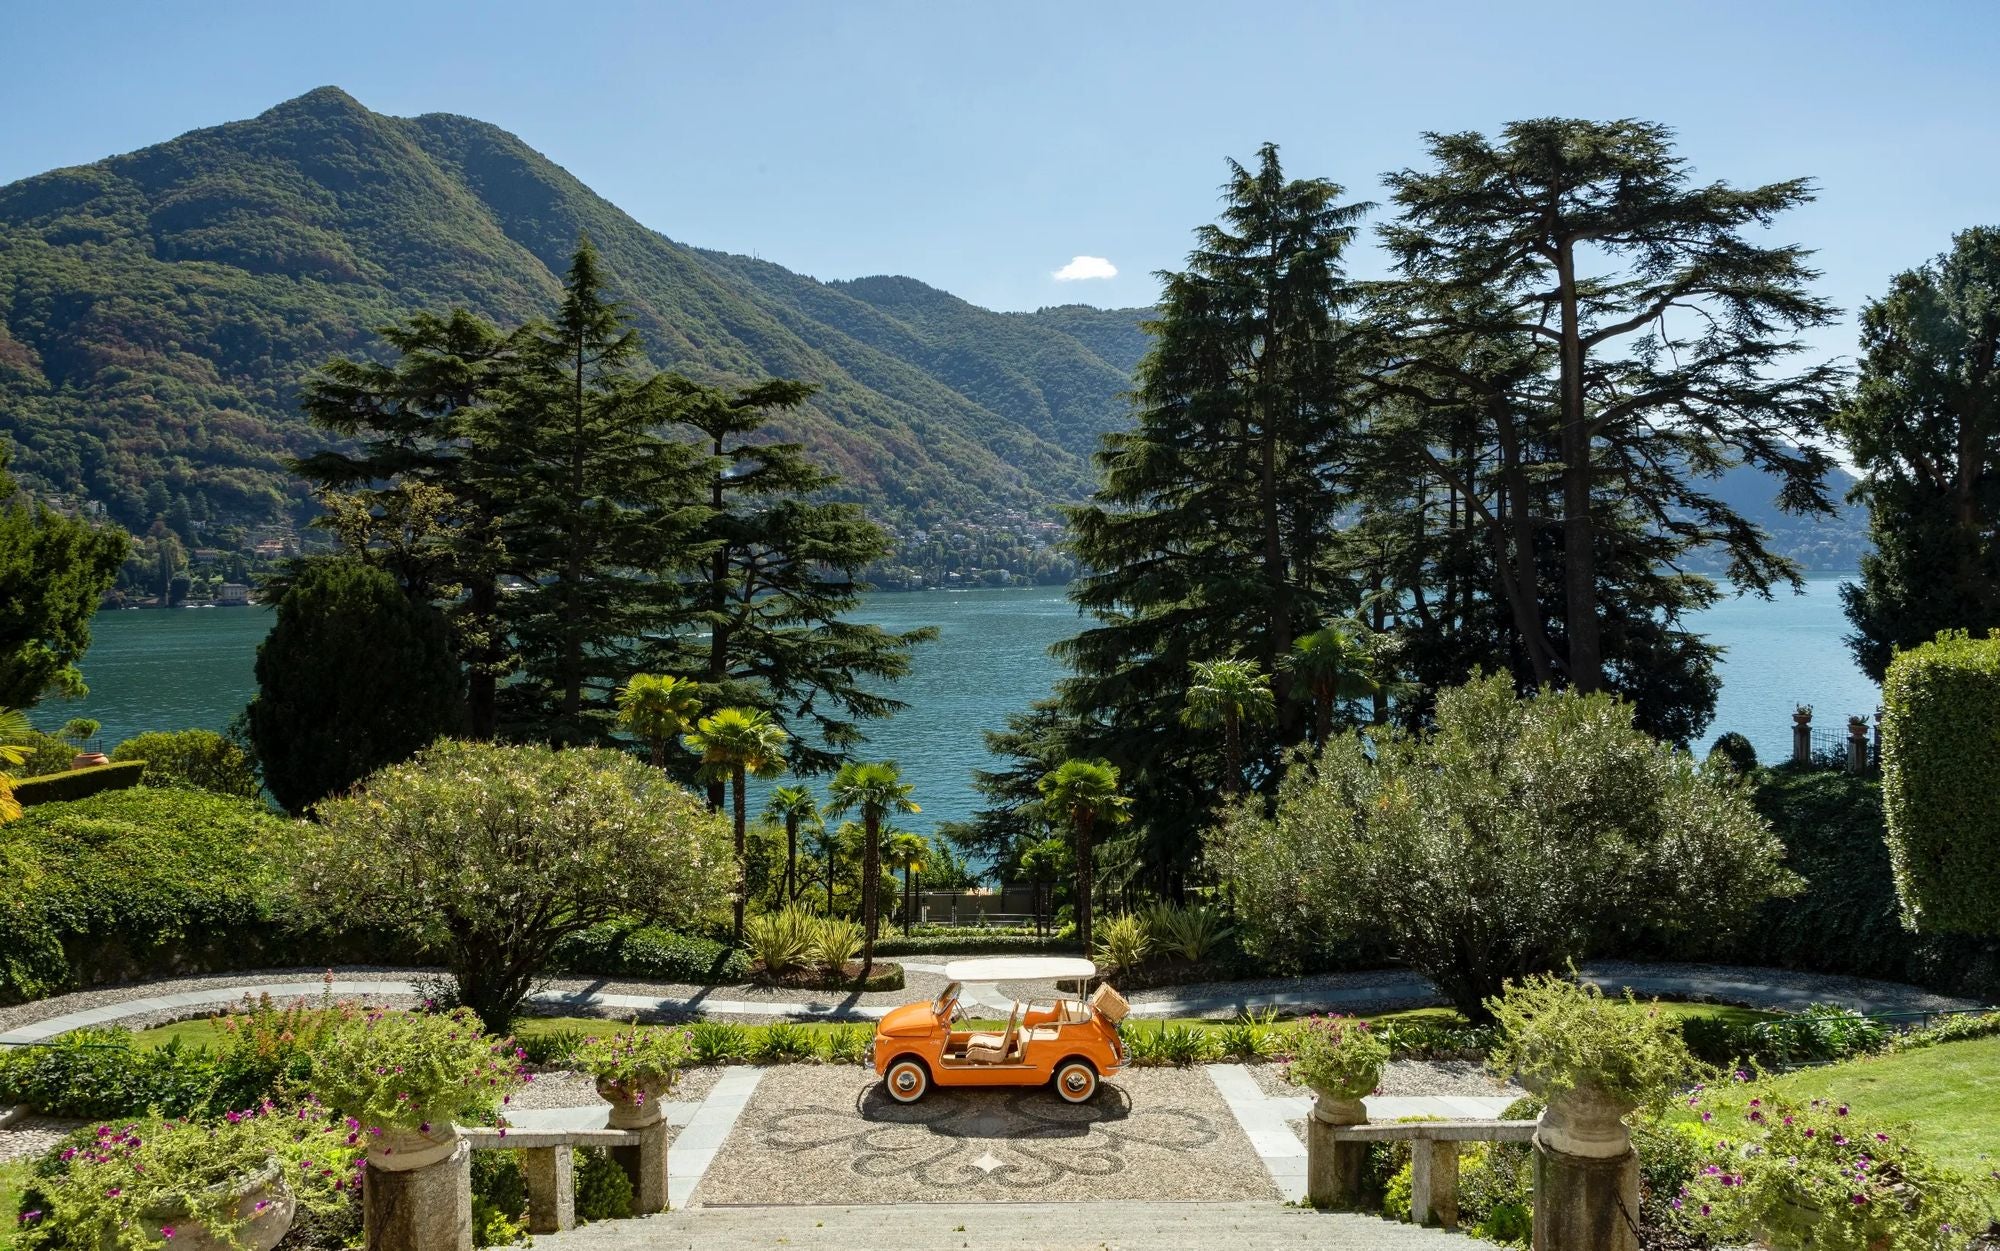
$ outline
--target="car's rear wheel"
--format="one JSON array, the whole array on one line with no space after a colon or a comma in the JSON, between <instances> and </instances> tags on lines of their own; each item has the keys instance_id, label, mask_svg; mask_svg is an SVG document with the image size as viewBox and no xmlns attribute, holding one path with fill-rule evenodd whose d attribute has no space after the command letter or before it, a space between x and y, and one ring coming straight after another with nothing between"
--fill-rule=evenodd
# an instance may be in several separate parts
<instances>
[{"instance_id":1,"label":"car's rear wheel","mask_svg":"<svg viewBox=\"0 0 2000 1251\"><path fill-rule=\"evenodd\" d=\"M1055 1090L1067 1103L1078 1104L1088 1102L1097 1092L1099 1081L1095 1068L1087 1061L1079 1059L1069 1059L1058 1065L1053 1081Z\"/></svg>"},{"instance_id":2,"label":"car's rear wheel","mask_svg":"<svg viewBox=\"0 0 2000 1251\"><path fill-rule=\"evenodd\" d=\"M927 1092L930 1082L928 1071L921 1061L907 1056L891 1062L884 1075L884 1086L890 1097L897 1102L905 1104L916 1103Z\"/></svg>"}]
</instances>

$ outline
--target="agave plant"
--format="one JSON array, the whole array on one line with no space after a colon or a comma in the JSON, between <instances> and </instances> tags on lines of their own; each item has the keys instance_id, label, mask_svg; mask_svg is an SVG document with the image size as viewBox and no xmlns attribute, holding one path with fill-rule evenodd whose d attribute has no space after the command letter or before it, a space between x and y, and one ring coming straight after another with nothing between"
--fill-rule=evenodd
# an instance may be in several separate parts
<instances>
[{"instance_id":1,"label":"agave plant","mask_svg":"<svg viewBox=\"0 0 2000 1251\"><path fill-rule=\"evenodd\" d=\"M820 923L818 919L801 909L787 908L780 911L747 918L744 929L745 942L752 956L761 961L767 973L780 974L802 967L809 960Z\"/></svg>"},{"instance_id":2,"label":"agave plant","mask_svg":"<svg viewBox=\"0 0 2000 1251\"><path fill-rule=\"evenodd\" d=\"M1210 905L1182 907L1162 903L1146 911L1143 920L1153 948L1193 963L1211 957L1234 932L1221 910Z\"/></svg>"},{"instance_id":3,"label":"agave plant","mask_svg":"<svg viewBox=\"0 0 2000 1251\"><path fill-rule=\"evenodd\" d=\"M1134 968L1141 963L1151 948L1151 941L1145 926L1137 915L1125 914L1111 920L1102 927L1098 935L1097 957L1108 971L1122 971Z\"/></svg>"},{"instance_id":4,"label":"agave plant","mask_svg":"<svg viewBox=\"0 0 2000 1251\"><path fill-rule=\"evenodd\" d=\"M823 966L836 973L861 950L863 938L862 929L858 922L844 918L822 917L816 919L807 956L814 965Z\"/></svg>"}]
</instances>

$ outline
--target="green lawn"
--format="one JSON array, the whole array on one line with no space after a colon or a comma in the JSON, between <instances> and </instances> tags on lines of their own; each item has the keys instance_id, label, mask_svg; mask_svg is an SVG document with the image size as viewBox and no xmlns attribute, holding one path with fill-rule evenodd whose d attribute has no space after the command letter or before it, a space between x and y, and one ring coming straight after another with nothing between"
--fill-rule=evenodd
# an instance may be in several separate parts
<instances>
[{"instance_id":1,"label":"green lawn","mask_svg":"<svg viewBox=\"0 0 2000 1251\"><path fill-rule=\"evenodd\" d=\"M1777 1084L1796 1099L1829 1098L1849 1104L1855 1115L1879 1122L1908 1122L1918 1139L1948 1163L1979 1172L2000 1168L2000 1037L1988 1037L1797 1071L1778 1079Z\"/></svg>"}]
</instances>

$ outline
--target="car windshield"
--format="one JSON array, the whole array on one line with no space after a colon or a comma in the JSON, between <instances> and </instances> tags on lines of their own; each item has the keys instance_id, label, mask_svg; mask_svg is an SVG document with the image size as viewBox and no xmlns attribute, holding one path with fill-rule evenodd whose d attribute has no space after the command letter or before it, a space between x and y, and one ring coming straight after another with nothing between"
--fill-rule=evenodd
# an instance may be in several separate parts
<instances>
[{"instance_id":1,"label":"car windshield","mask_svg":"<svg viewBox=\"0 0 2000 1251\"><path fill-rule=\"evenodd\" d=\"M934 1014L942 1015L948 1012L952 1004L958 999L961 989L961 983L954 981L947 984L932 1005Z\"/></svg>"}]
</instances>

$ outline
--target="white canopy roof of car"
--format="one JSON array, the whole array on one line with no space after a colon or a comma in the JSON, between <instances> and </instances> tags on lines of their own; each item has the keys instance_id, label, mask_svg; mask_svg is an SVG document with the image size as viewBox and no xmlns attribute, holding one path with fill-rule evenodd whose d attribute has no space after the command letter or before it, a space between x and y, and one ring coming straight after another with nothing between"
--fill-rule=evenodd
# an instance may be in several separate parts
<instances>
[{"instance_id":1,"label":"white canopy roof of car","mask_svg":"<svg viewBox=\"0 0 2000 1251\"><path fill-rule=\"evenodd\" d=\"M964 983L980 982L1031 981L1090 978L1096 976L1097 970L1092 960L1075 957L1021 956L978 958L951 961L945 965L944 974L948 980Z\"/></svg>"}]
</instances>

